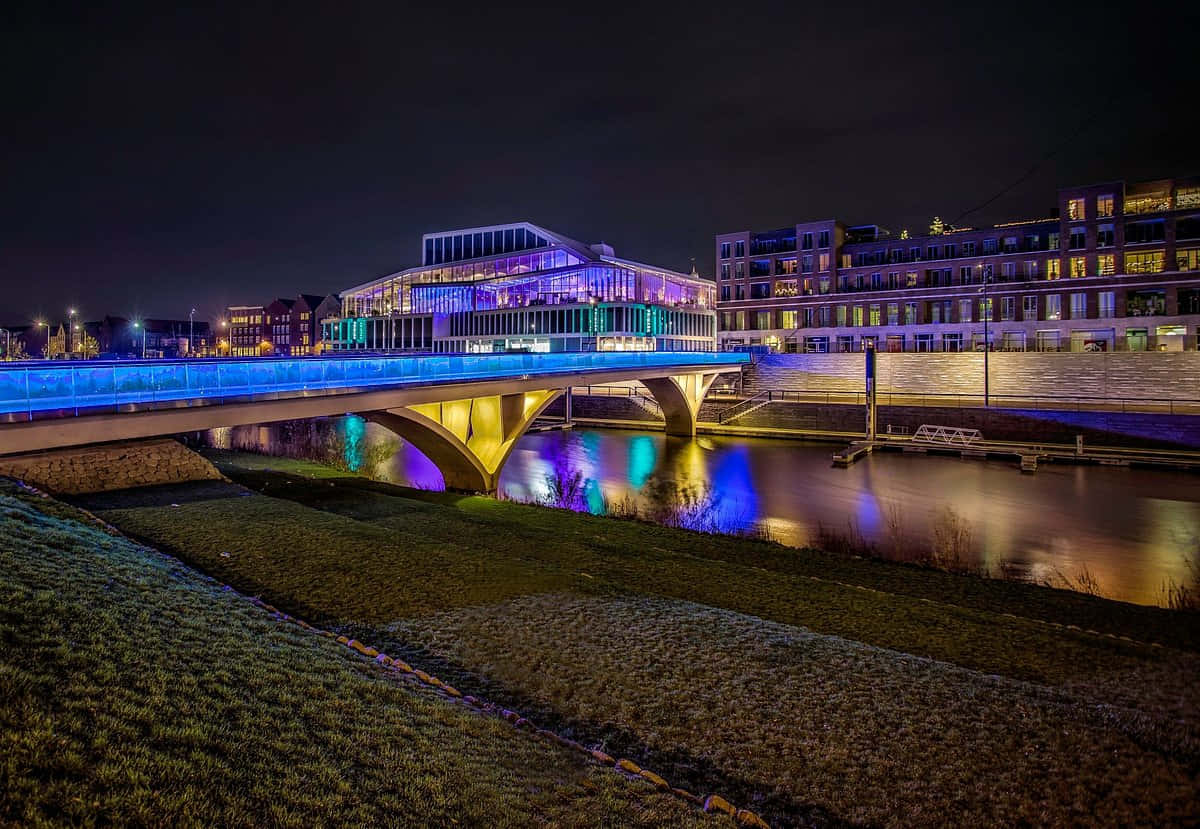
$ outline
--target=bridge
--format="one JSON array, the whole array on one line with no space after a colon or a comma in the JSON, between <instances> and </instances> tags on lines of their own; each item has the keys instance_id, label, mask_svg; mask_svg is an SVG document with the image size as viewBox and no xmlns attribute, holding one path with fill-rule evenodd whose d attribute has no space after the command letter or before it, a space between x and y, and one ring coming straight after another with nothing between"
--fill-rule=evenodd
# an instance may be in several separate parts
<instances>
[{"instance_id":1,"label":"bridge","mask_svg":"<svg viewBox=\"0 0 1200 829\"><path fill-rule=\"evenodd\" d=\"M385 427L415 445L439 467L449 490L494 492L502 466L519 438L547 405L573 385L640 381L662 409L668 435L693 436L700 403L718 373L739 370L747 355L709 352L575 352L546 354L434 355L372 355L234 359L230 358L140 361L31 361L0 366L0 456L244 425L354 413Z\"/></svg>"}]
</instances>

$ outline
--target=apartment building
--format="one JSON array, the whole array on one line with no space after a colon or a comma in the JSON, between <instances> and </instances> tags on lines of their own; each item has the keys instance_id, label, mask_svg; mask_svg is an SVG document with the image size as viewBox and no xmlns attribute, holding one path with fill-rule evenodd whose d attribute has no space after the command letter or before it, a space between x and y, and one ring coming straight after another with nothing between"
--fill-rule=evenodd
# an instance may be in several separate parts
<instances>
[{"instance_id":1,"label":"apartment building","mask_svg":"<svg viewBox=\"0 0 1200 829\"><path fill-rule=\"evenodd\" d=\"M232 356L301 356L319 353L324 349L320 320L337 314L341 306L339 296L300 294L296 299L278 298L266 305L243 305L227 307L227 351Z\"/></svg>"},{"instance_id":2,"label":"apartment building","mask_svg":"<svg viewBox=\"0 0 1200 829\"><path fill-rule=\"evenodd\" d=\"M866 340L887 351L954 351L984 349L1018 351L1195 350L1200 336L1200 178L1137 183L1111 182L1059 190L1057 205L1049 217L1008 222L985 228L932 227L923 235L893 234L878 225L846 225L834 219L797 224L779 231L722 233L715 238L719 348L762 346L789 352L859 351Z\"/></svg>"}]
</instances>

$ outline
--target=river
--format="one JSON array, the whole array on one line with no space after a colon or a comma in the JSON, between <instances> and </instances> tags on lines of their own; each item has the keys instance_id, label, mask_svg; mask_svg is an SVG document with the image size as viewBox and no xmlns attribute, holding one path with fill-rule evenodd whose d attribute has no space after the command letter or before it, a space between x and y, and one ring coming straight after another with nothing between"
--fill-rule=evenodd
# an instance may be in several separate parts
<instances>
[{"instance_id":1,"label":"river","mask_svg":"<svg viewBox=\"0 0 1200 829\"><path fill-rule=\"evenodd\" d=\"M969 526L973 561L996 573L1004 566L1018 578L1057 582L1060 574L1075 580L1086 568L1107 597L1147 604L1160 604L1165 580L1185 581L1191 576L1184 558L1200 554L1200 477L1195 473L1085 466L1042 464L1034 475L1022 475L1013 463L877 453L844 470L831 467L832 444L769 439L702 436L690 440L625 430L579 428L526 434L513 451L500 476L501 496L518 500L545 499L552 481L580 473L585 483L580 506L597 513L629 496L636 499L663 480L707 497L722 527L765 526L776 540L795 547L816 543L820 528L857 533L886 549L898 529L911 543L926 544L948 507ZM394 455L377 466L378 477L431 490L443 488L437 468L411 446L401 443ZM368 423L361 439L368 444L387 434ZM258 428L254 440L268 450L270 429Z\"/></svg>"}]
</instances>

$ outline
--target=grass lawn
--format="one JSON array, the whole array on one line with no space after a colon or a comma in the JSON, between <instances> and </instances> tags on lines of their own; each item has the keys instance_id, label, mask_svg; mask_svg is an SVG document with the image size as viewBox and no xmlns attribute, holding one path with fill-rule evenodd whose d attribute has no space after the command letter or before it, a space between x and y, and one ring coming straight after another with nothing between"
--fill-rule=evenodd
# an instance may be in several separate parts
<instances>
[{"instance_id":1,"label":"grass lawn","mask_svg":"<svg viewBox=\"0 0 1200 829\"><path fill-rule=\"evenodd\" d=\"M346 648L284 623L180 563L103 532L64 505L28 496L10 484L0 484L0 825L270 825L311 827L325 825L720 825L696 809L562 749L401 682Z\"/></svg>"},{"instance_id":2,"label":"grass lawn","mask_svg":"<svg viewBox=\"0 0 1200 829\"><path fill-rule=\"evenodd\" d=\"M213 453L222 470L257 494L226 484L196 484L91 496L82 502L123 529L287 610L405 655L460 687L527 711L586 742L631 757L694 790L718 791L780 823L827 819L890 825L1062 824L1083 822L1185 824L1200 810L1200 717L1194 677L1200 676L1200 630L1196 617L1015 583L999 582L478 498L415 492L346 476L302 461Z\"/></svg>"}]
</instances>

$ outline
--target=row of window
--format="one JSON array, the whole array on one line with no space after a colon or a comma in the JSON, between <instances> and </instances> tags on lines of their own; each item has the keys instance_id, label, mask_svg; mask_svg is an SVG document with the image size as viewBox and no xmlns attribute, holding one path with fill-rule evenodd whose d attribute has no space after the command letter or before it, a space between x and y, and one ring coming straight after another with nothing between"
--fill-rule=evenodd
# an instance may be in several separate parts
<instances>
[{"instance_id":1,"label":"row of window","mask_svg":"<svg viewBox=\"0 0 1200 829\"><path fill-rule=\"evenodd\" d=\"M1112 318L1116 316L1116 295L1114 291L1074 292L1067 295L1067 310L1070 316L1064 317L1063 294L1027 295L1019 298L1021 302L1019 318L1016 296L906 302L872 303L860 305L824 305L790 310L722 311L719 318L721 331L790 329L820 327L850 327L961 323L977 321L1022 321L1094 318ZM1144 290L1126 293L1125 316L1162 316L1167 312L1166 290ZM1200 289L1179 289L1177 314L1200 314Z\"/></svg>"},{"instance_id":2,"label":"row of window","mask_svg":"<svg viewBox=\"0 0 1200 829\"><path fill-rule=\"evenodd\" d=\"M444 235L425 239L423 265L430 265L545 247L551 243L544 237L522 227L497 230Z\"/></svg>"},{"instance_id":3,"label":"row of window","mask_svg":"<svg viewBox=\"0 0 1200 829\"><path fill-rule=\"evenodd\" d=\"M777 233L752 236L750 244L751 256L793 251L797 250L797 238L795 234ZM831 235L830 230L820 230L815 233L811 231L803 232L800 236L800 250L826 249L830 247ZM721 242L719 248L719 259L728 260L732 256L740 258L746 256L746 244L744 240L737 240L733 242Z\"/></svg>"},{"instance_id":4,"label":"row of window","mask_svg":"<svg viewBox=\"0 0 1200 829\"><path fill-rule=\"evenodd\" d=\"M650 336L670 335L689 337L713 337L715 320L711 315L684 312L644 306L606 306L602 307L585 307L551 308L502 313L469 313L451 316L446 320L450 337L473 336L568 334L632 333Z\"/></svg>"}]
</instances>

